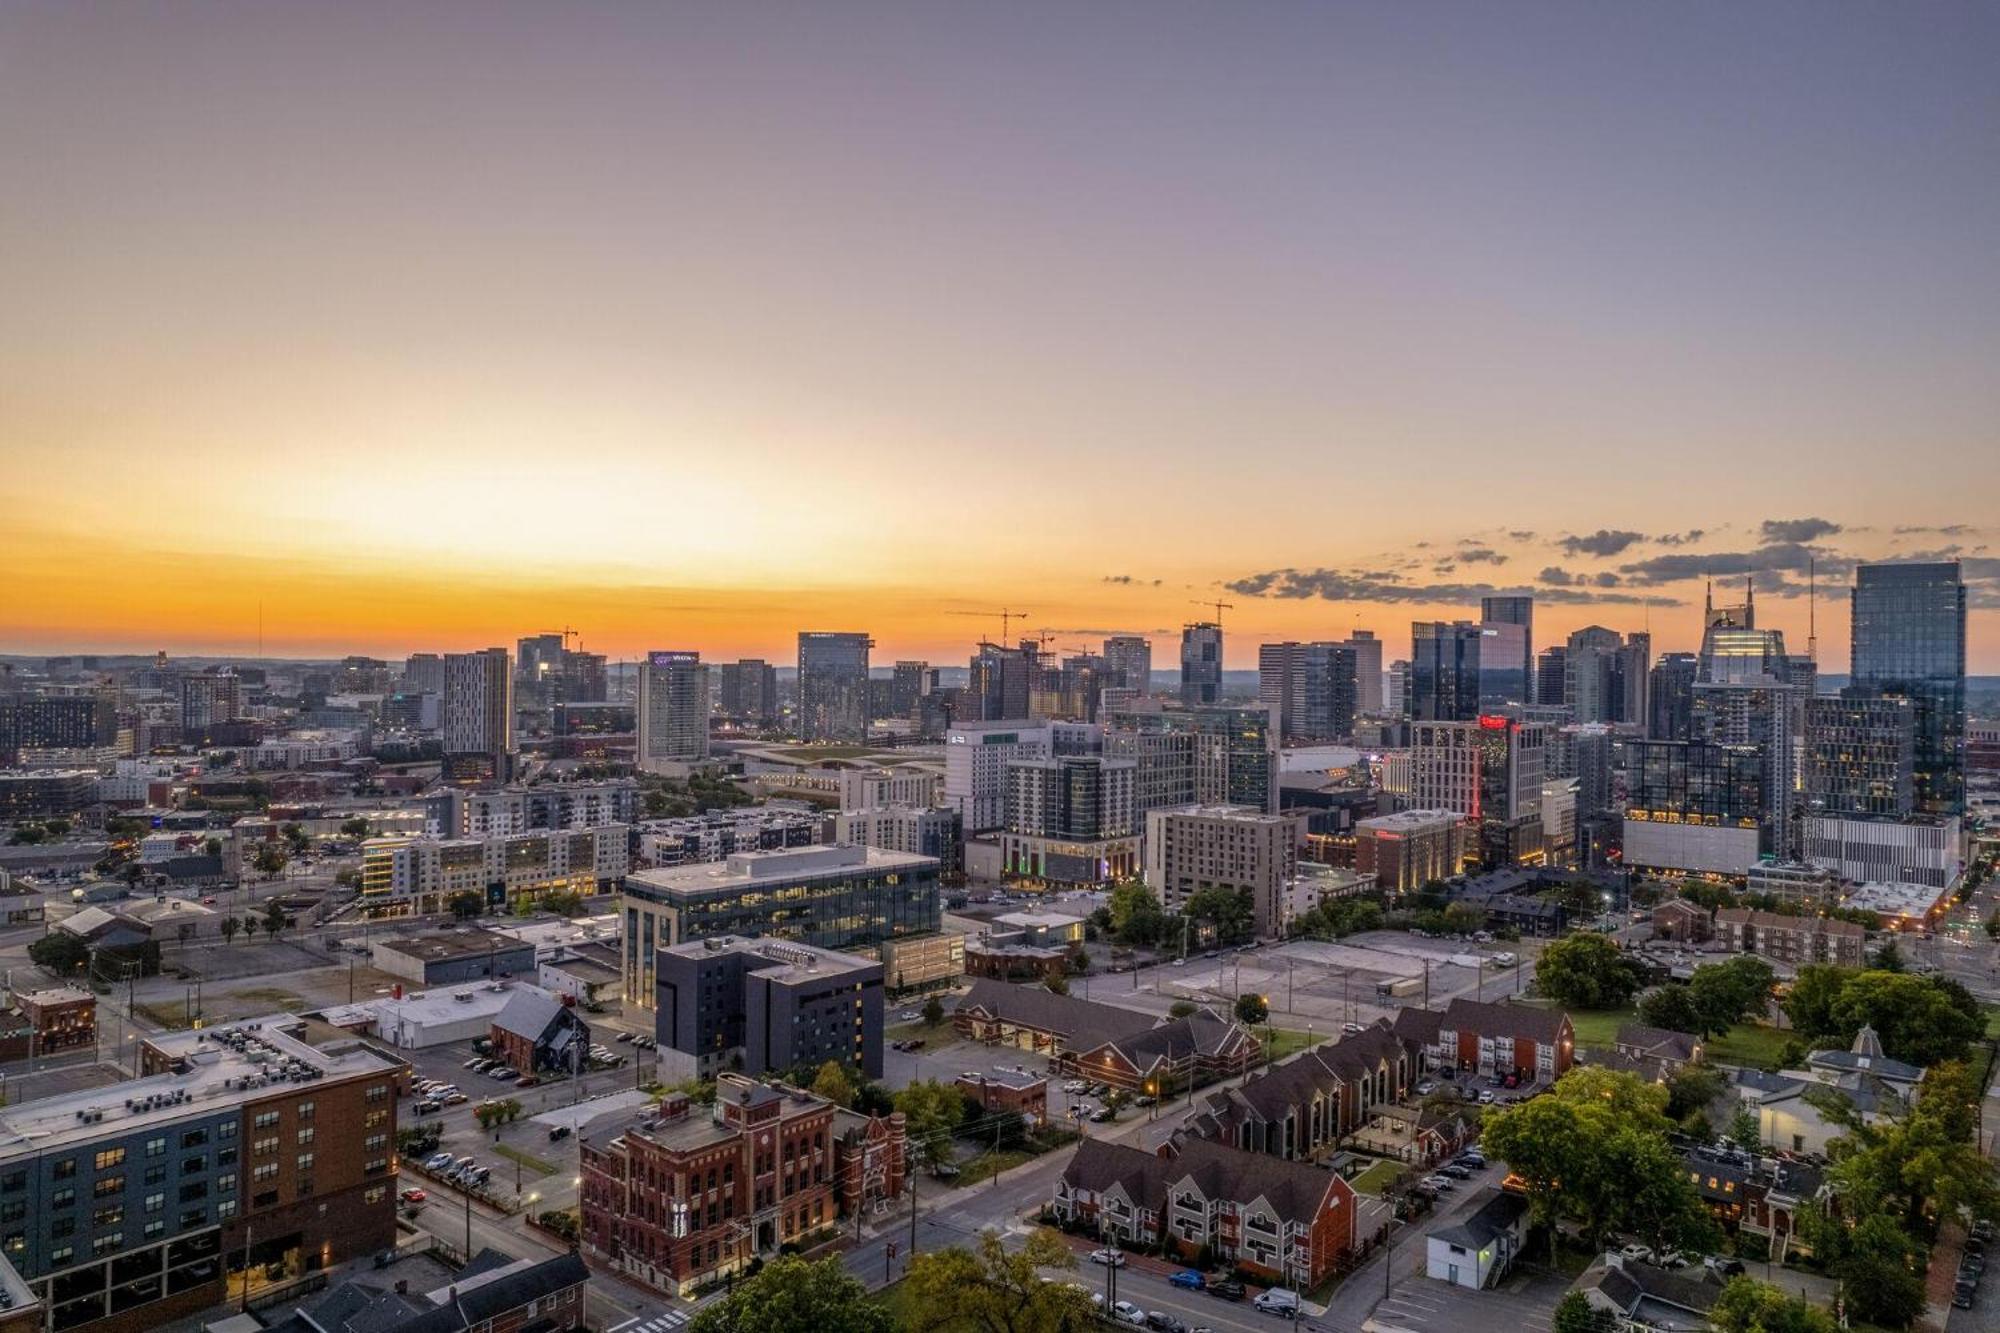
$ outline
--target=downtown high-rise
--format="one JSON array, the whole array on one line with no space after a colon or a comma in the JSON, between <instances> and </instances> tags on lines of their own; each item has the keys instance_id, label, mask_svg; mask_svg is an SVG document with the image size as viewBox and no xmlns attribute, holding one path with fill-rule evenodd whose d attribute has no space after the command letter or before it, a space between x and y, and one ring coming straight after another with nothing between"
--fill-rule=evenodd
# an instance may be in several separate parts
<instances>
[{"instance_id":1,"label":"downtown high-rise","mask_svg":"<svg viewBox=\"0 0 2000 1333\"><path fill-rule=\"evenodd\" d=\"M874 643L867 633L847 632L801 631L798 635L798 661L797 674L798 710L794 727L799 738L806 741L864 743L867 735L869 656Z\"/></svg>"},{"instance_id":2,"label":"downtown high-rise","mask_svg":"<svg viewBox=\"0 0 2000 1333\"><path fill-rule=\"evenodd\" d=\"M1961 814L1965 807L1963 758L1966 728L1965 664L1967 596L1958 561L1864 564L1857 568L1851 596L1851 682L1856 688L1909 699L1914 713L1913 797L1917 814L1942 817Z\"/></svg>"},{"instance_id":3,"label":"downtown high-rise","mask_svg":"<svg viewBox=\"0 0 2000 1333\"><path fill-rule=\"evenodd\" d=\"M694 651L653 651L640 663L636 709L636 761L640 771L658 772L706 758L709 753L710 671Z\"/></svg>"},{"instance_id":4,"label":"downtown high-rise","mask_svg":"<svg viewBox=\"0 0 2000 1333\"><path fill-rule=\"evenodd\" d=\"M1183 627L1180 654L1180 700L1185 705L1211 705L1220 702L1223 665L1223 631L1219 622L1195 622Z\"/></svg>"},{"instance_id":5,"label":"downtown high-rise","mask_svg":"<svg viewBox=\"0 0 2000 1333\"><path fill-rule=\"evenodd\" d=\"M474 652L445 654L443 664L443 689L441 709L443 761L447 776L460 781L505 781L510 777L514 747L513 671L508 651L498 647Z\"/></svg>"}]
</instances>

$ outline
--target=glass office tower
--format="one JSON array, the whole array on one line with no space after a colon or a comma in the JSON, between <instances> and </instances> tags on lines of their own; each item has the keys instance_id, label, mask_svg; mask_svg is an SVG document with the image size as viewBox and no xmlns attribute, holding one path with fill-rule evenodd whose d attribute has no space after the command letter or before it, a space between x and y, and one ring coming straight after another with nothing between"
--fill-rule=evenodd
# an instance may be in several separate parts
<instances>
[{"instance_id":1,"label":"glass office tower","mask_svg":"<svg viewBox=\"0 0 2000 1333\"><path fill-rule=\"evenodd\" d=\"M1909 699L1914 706L1916 731L1913 768L1915 808L1918 814L1941 816L1962 815L1965 806L1963 765L1965 736L1966 591L1957 561L1860 565L1851 595L1851 675L1854 686Z\"/></svg>"}]
</instances>

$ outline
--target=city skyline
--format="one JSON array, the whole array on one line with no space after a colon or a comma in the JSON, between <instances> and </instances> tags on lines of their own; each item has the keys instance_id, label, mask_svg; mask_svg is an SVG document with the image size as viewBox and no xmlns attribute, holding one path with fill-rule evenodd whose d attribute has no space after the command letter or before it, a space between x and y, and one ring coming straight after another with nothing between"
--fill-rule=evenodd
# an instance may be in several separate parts
<instances>
[{"instance_id":1,"label":"city skyline","mask_svg":"<svg viewBox=\"0 0 2000 1333\"><path fill-rule=\"evenodd\" d=\"M254 651L294 655L478 648L563 624L616 658L668 643L783 659L797 629L865 627L890 655L955 661L1013 605L1064 644L1123 630L1170 638L1202 599L1224 598L1229 669L1253 667L1256 642L1377 632L1399 657L1409 621L1474 615L1481 595L1535 591L1540 643L1592 622L1692 649L1701 577L1759 569L1769 616L1803 644L1806 561L1819 560L1821 660L1845 663L1844 574L1855 558L1961 556L1972 602L1969 669L2000 672L2000 478L1989 370L2000 352L2000 173L1991 172L1993 11L1873 12L1784 4L1695 12L1449 4L1223 13L1023 5L968 16L885 2L824 12L690 5L629 14L441 4L419 10L19 7L0 13L0 150L17 168L1 215L0 471L1 651Z\"/></svg>"}]
</instances>

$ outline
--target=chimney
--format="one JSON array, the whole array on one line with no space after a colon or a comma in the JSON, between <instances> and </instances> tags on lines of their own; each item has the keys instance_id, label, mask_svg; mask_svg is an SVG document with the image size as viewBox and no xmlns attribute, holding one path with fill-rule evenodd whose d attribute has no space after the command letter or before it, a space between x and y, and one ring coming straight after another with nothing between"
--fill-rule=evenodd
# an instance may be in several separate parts
<instances>
[{"instance_id":1,"label":"chimney","mask_svg":"<svg viewBox=\"0 0 2000 1333\"><path fill-rule=\"evenodd\" d=\"M395 1284L395 1290L398 1295L403 1295L407 1294L408 1288L408 1279L399 1279Z\"/></svg>"}]
</instances>

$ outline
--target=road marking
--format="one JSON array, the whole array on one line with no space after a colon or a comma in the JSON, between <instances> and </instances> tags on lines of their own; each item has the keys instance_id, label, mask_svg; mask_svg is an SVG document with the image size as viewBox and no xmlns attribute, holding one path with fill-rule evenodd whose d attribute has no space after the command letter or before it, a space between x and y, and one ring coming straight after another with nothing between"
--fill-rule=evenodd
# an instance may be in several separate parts
<instances>
[{"instance_id":1,"label":"road marking","mask_svg":"<svg viewBox=\"0 0 2000 1333\"><path fill-rule=\"evenodd\" d=\"M634 1333L666 1333L689 1321L689 1313L682 1311L670 1311L653 1318L640 1326Z\"/></svg>"},{"instance_id":2,"label":"road marking","mask_svg":"<svg viewBox=\"0 0 2000 1333\"><path fill-rule=\"evenodd\" d=\"M631 1325L639 1322L641 1316L636 1315L608 1328L604 1333L619 1333L619 1331Z\"/></svg>"}]
</instances>

